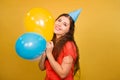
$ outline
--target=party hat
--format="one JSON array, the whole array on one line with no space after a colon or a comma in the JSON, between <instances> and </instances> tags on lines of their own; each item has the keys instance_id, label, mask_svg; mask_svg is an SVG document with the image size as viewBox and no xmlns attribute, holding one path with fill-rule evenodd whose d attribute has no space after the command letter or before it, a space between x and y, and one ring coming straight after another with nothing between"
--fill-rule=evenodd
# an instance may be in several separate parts
<instances>
[{"instance_id":1,"label":"party hat","mask_svg":"<svg viewBox=\"0 0 120 80\"><path fill-rule=\"evenodd\" d=\"M74 21L75 23L82 9L78 9L80 10L76 10L69 13L69 14L72 18Z\"/></svg>"}]
</instances>

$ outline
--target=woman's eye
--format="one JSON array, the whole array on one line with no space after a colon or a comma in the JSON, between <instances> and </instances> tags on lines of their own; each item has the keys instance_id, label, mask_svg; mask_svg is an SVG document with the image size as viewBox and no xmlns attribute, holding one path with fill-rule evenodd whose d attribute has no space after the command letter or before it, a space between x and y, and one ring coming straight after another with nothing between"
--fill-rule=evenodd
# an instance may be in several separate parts
<instances>
[{"instance_id":1,"label":"woman's eye","mask_svg":"<svg viewBox=\"0 0 120 80\"><path fill-rule=\"evenodd\" d=\"M58 22L61 22L61 19L58 19Z\"/></svg>"},{"instance_id":2,"label":"woman's eye","mask_svg":"<svg viewBox=\"0 0 120 80\"><path fill-rule=\"evenodd\" d=\"M66 22L65 24L64 22L64 26L67 26Z\"/></svg>"}]
</instances>

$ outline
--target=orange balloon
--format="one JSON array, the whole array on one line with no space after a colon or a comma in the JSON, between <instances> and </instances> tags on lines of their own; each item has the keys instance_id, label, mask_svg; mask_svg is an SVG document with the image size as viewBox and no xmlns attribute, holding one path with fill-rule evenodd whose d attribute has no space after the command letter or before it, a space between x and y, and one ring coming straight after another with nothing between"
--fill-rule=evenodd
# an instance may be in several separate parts
<instances>
[{"instance_id":1,"label":"orange balloon","mask_svg":"<svg viewBox=\"0 0 120 80\"><path fill-rule=\"evenodd\" d=\"M52 39L53 35L54 20L54 19L49 11L45 9L41 8L34 8L30 10L27 14L25 18L25 27L28 33L29 32L36 32L40 34L48 41L50 41Z\"/></svg>"}]
</instances>

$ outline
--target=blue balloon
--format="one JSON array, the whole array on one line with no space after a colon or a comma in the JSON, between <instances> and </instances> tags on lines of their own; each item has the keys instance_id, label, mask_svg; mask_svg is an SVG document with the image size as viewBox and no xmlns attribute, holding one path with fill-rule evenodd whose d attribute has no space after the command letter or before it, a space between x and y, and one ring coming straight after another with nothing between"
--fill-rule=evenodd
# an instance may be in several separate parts
<instances>
[{"instance_id":1,"label":"blue balloon","mask_svg":"<svg viewBox=\"0 0 120 80\"><path fill-rule=\"evenodd\" d=\"M46 47L46 40L39 34L31 32L26 32L28 33L25 33L19 37L17 41L16 42L15 48L18 55L24 59L31 60L37 58L45 51Z\"/></svg>"}]
</instances>

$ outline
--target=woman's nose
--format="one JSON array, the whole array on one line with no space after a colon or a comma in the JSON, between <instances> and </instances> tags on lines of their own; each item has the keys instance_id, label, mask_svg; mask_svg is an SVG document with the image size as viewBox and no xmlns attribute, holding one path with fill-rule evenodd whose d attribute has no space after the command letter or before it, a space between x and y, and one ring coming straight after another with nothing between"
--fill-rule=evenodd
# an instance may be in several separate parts
<instances>
[{"instance_id":1,"label":"woman's nose","mask_svg":"<svg viewBox=\"0 0 120 80\"><path fill-rule=\"evenodd\" d=\"M60 23L59 21L58 26L61 27L62 25L61 21Z\"/></svg>"}]
</instances>

